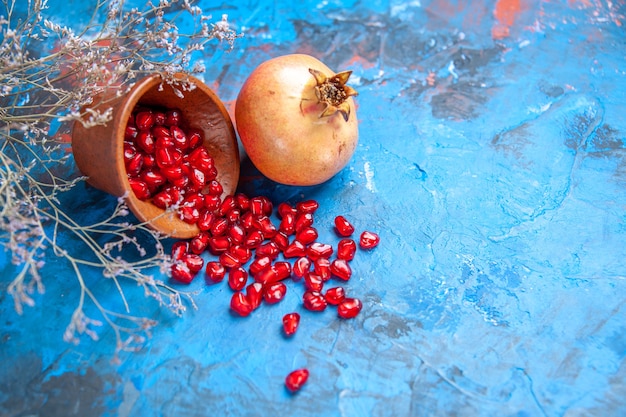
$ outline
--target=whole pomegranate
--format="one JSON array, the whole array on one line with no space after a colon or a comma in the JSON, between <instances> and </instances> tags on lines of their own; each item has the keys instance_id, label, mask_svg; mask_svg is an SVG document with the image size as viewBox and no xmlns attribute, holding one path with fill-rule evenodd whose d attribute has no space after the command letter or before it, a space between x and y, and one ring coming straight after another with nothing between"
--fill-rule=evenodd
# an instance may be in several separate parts
<instances>
[{"instance_id":1,"label":"whole pomegranate","mask_svg":"<svg viewBox=\"0 0 626 417\"><path fill-rule=\"evenodd\" d=\"M353 97L358 93L346 84L352 71L336 73L314 57L302 54L293 54L273 58L259 65L250 75L244 84L237 98L235 110L236 127L243 146L250 159L259 171L272 180L287 185L309 186L325 182L341 170L348 162L354 153L358 140L358 125Z\"/></svg>"}]
</instances>

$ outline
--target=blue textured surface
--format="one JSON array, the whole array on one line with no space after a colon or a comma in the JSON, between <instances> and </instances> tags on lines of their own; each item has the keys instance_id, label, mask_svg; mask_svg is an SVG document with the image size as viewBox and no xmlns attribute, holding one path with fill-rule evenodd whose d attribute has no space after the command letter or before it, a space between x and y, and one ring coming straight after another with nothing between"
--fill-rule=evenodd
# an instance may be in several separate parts
<instances>
[{"instance_id":1,"label":"blue textured surface","mask_svg":"<svg viewBox=\"0 0 626 417\"><path fill-rule=\"evenodd\" d=\"M77 293L64 264L49 261L46 270L47 295L36 299L38 306L17 317L4 286L15 271L0 252L2 335L0 357L0 415L185 415L411 416L432 415L491 416L626 416L626 143L626 35L623 2L522 0L493 2L395 1L281 1L238 1L236 6L214 8L214 16L224 13L247 34L231 53L208 54L206 80L226 102L233 102L247 74L262 60L285 53L305 52L319 57L335 70L353 69L353 84L359 91L360 142L351 164L327 184L302 190L267 182L245 163L241 189L252 194L267 194L277 202L314 198L321 204L316 220L323 241L336 242L331 227L335 214L348 214L358 229L379 231L382 244L372 252L357 254L348 291L364 300L363 312L354 320L340 321L332 310L312 314L300 308L300 289L292 290L280 304L263 307L245 320L229 314L230 289L224 284L209 286L196 279L198 309L177 320L146 301L141 312L161 321L144 351L123 356L119 366L109 363L114 338L104 330L99 343L66 344L61 339ZM299 366L308 366L312 376L303 390L293 397L282 387L286 373ZM75 210L110 210L116 201L89 189L82 203L67 201ZM303 315L297 336L287 341L280 333L281 316L295 309ZM99 285L104 302L119 303L115 289L104 280ZM138 305L144 296L139 291L130 298ZM500 6L514 7L503 17Z\"/></svg>"}]
</instances>

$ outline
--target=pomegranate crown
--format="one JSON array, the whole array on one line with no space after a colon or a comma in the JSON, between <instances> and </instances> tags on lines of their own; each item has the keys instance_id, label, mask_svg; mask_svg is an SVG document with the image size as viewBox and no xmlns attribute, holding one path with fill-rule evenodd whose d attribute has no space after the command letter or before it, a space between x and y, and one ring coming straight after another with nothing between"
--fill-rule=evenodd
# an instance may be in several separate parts
<instances>
[{"instance_id":1,"label":"pomegranate crown","mask_svg":"<svg viewBox=\"0 0 626 417\"><path fill-rule=\"evenodd\" d=\"M358 94L356 90L346 84L352 72L353 71L344 71L328 77L320 71L315 69L310 68L309 71L314 77L316 82L315 91L318 101L326 105L319 117L330 117L339 111L347 123L350 115L351 108L347 100L351 96L355 96Z\"/></svg>"}]
</instances>

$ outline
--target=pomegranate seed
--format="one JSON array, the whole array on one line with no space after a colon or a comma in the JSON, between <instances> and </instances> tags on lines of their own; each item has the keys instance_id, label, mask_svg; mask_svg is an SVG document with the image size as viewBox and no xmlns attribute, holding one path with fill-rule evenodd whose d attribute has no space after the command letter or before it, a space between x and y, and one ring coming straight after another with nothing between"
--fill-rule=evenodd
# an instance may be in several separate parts
<instances>
[{"instance_id":1,"label":"pomegranate seed","mask_svg":"<svg viewBox=\"0 0 626 417\"><path fill-rule=\"evenodd\" d=\"M152 202L154 205L160 208L165 209L179 202L181 197L180 192L177 187L167 187L153 197Z\"/></svg>"},{"instance_id":2,"label":"pomegranate seed","mask_svg":"<svg viewBox=\"0 0 626 417\"><path fill-rule=\"evenodd\" d=\"M234 198L234 197L229 195L224 198L221 205L220 206L218 214L223 216L224 215L225 215L232 210L236 208L236 202Z\"/></svg>"},{"instance_id":3,"label":"pomegranate seed","mask_svg":"<svg viewBox=\"0 0 626 417\"><path fill-rule=\"evenodd\" d=\"M250 249L244 246L235 244L230 247L230 251L235 258L238 259L239 263L243 265L244 264L248 262L251 258L252 257L252 253Z\"/></svg>"},{"instance_id":4,"label":"pomegranate seed","mask_svg":"<svg viewBox=\"0 0 626 417\"><path fill-rule=\"evenodd\" d=\"M155 151L162 148L173 148L175 147L175 143L173 139L169 134L169 133L166 135L162 134L159 130L157 130L158 136L155 135Z\"/></svg>"},{"instance_id":5,"label":"pomegranate seed","mask_svg":"<svg viewBox=\"0 0 626 417\"><path fill-rule=\"evenodd\" d=\"M160 143L158 142L160 137L161 138L165 137L171 139L171 135L170 130L164 126L158 125L159 126L154 126L151 130L151 132L155 139L155 143L156 142L160 144L158 145L161 146L165 143L162 142ZM168 145L174 146L174 142L173 141Z\"/></svg>"},{"instance_id":6,"label":"pomegranate seed","mask_svg":"<svg viewBox=\"0 0 626 417\"><path fill-rule=\"evenodd\" d=\"M225 234L228 229L229 226L228 221L226 218L216 218L211 226L210 231L213 236L221 236Z\"/></svg>"},{"instance_id":7,"label":"pomegranate seed","mask_svg":"<svg viewBox=\"0 0 626 417\"><path fill-rule=\"evenodd\" d=\"M155 154L157 165L161 168L165 168L175 166L181 162L182 158L182 153L178 150L172 147L167 146L165 147L156 147Z\"/></svg>"},{"instance_id":8,"label":"pomegranate seed","mask_svg":"<svg viewBox=\"0 0 626 417\"><path fill-rule=\"evenodd\" d=\"M358 315L362 308L362 304L360 300L356 298L344 298L338 306L337 310L339 317L346 319L354 318Z\"/></svg>"},{"instance_id":9,"label":"pomegranate seed","mask_svg":"<svg viewBox=\"0 0 626 417\"><path fill-rule=\"evenodd\" d=\"M143 167L147 169L149 169L157 167L155 156L150 154L144 154L143 157Z\"/></svg>"},{"instance_id":10,"label":"pomegranate seed","mask_svg":"<svg viewBox=\"0 0 626 417\"><path fill-rule=\"evenodd\" d=\"M141 200L147 200L151 195L148 186L145 181L137 178L129 178L130 187L133 191L136 197Z\"/></svg>"},{"instance_id":11,"label":"pomegranate seed","mask_svg":"<svg viewBox=\"0 0 626 417\"><path fill-rule=\"evenodd\" d=\"M206 276L212 281L216 283L222 281L225 276L226 271L223 265L216 261L211 261L207 263L206 270Z\"/></svg>"},{"instance_id":12,"label":"pomegranate seed","mask_svg":"<svg viewBox=\"0 0 626 417\"><path fill-rule=\"evenodd\" d=\"M135 138L135 142L139 148L141 148L145 153L151 154L155 152L155 140L153 135L148 131L140 130Z\"/></svg>"},{"instance_id":13,"label":"pomegranate seed","mask_svg":"<svg viewBox=\"0 0 626 417\"><path fill-rule=\"evenodd\" d=\"M337 216L334 221L335 225L335 229L338 234L343 237L347 237L353 234L355 230L354 226L343 216Z\"/></svg>"},{"instance_id":14,"label":"pomegranate seed","mask_svg":"<svg viewBox=\"0 0 626 417\"><path fill-rule=\"evenodd\" d=\"M160 111L154 111L154 124L157 126L161 126L165 123L166 119L166 116L164 112Z\"/></svg>"},{"instance_id":15,"label":"pomegranate seed","mask_svg":"<svg viewBox=\"0 0 626 417\"><path fill-rule=\"evenodd\" d=\"M343 239L338 243L337 250L337 258L347 261L351 261L354 257L357 249L355 241L352 239Z\"/></svg>"},{"instance_id":16,"label":"pomegranate seed","mask_svg":"<svg viewBox=\"0 0 626 417\"><path fill-rule=\"evenodd\" d=\"M235 200L237 204L238 207L243 211L248 211L250 207L250 200L245 194L241 193L237 193L235 196Z\"/></svg>"},{"instance_id":17,"label":"pomegranate seed","mask_svg":"<svg viewBox=\"0 0 626 417\"><path fill-rule=\"evenodd\" d=\"M277 210L278 214L281 219L284 218L285 215L289 213L293 214L294 216L297 214L297 210L286 202L285 202L278 204Z\"/></svg>"},{"instance_id":18,"label":"pomegranate seed","mask_svg":"<svg viewBox=\"0 0 626 417\"><path fill-rule=\"evenodd\" d=\"M375 233L374 232L364 231L360 236L359 244L361 248L369 250L370 249L372 249L378 245L380 240L379 236Z\"/></svg>"},{"instance_id":19,"label":"pomegranate seed","mask_svg":"<svg viewBox=\"0 0 626 417\"><path fill-rule=\"evenodd\" d=\"M316 229L312 227L303 227L296 235L296 239L302 243L302 244L307 245L315 241L318 237L318 233Z\"/></svg>"},{"instance_id":20,"label":"pomegranate seed","mask_svg":"<svg viewBox=\"0 0 626 417\"><path fill-rule=\"evenodd\" d=\"M243 267L240 266L232 268L229 272L228 281L230 288L234 291L238 291L242 290L245 286L247 282L248 278L248 273Z\"/></svg>"},{"instance_id":21,"label":"pomegranate seed","mask_svg":"<svg viewBox=\"0 0 626 417\"><path fill-rule=\"evenodd\" d=\"M189 224L196 224L200 217L200 211L198 208L190 206L184 206L179 209L179 218L185 222Z\"/></svg>"},{"instance_id":22,"label":"pomegranate seed","mask_svg":"<svg viewBox=\"0 0 626 417\"><path fill-rule=\"evenodd\" d=\"M204 143L203 134L199 129L189 129L188 132L188 145L189 149L195 149Z\"/></svg>"},{"instance_id":23,"label":"pomegranate seed","mask_svg":"<svg viewBox=\"0 0 626 417\"><path fill-rule=\"evenodd\" d=\"M270 258L270 259L274 259L280 254L280 250L276 244L276 243L270 241L266 243L262 244L256 248L255 256L258 257L266 256Z\"/></svg>"},{"instance_id":24,"label":"pomegranate seed","mask_svg":"<svg viewBox=\"0 0 626 417\"><path fill-rule=\"evenodd\" d=\"M283 280L290 277L292 270L290 262L280 261L274 264L273 267L275 270L277 277L278 280Z\"/></svg>"},{"instance_id":25,"label":"pomegranate seed","mask_svg":"<svg viewBox=\"0 0 626 417\"><path fill-rule=\"evenodd\" d=\"M172 265L171 270L171 274L172 278L182 283L188 284L192 281L196 274L190 271L189 267L184 263L177 263Z\"/></svg>"},{"instance_id":26,"label":"pomegranate seed","mask_svg":"<svg viewBox=\"0 0 626 417\"><path fill-rule=\"evenodd\" d=\"M208 194L214 195L221 196L223 192L223 187L220 182L216 180L212 180L207 184L208 186Z\"/></svg>"},{"instance_id":27,"label":"pomegranate seed","mask_svg":"<svg viewBox=\"0 0 626 417\"><path fill-rule=\"evenodd\" d=\"M208 194L204 196L204 200L205 200L204 204L207 209L208 210L213 212L218 210L219 206L220 206L221 202L220 196L214 195L208 195Z\"/></svg>"},{"instance_id":28,"label":"pomegranate seed","mask_svg":"<svg viewBox=\"0 0 626 417\"><path fill-rule=\"evenodd\" d=\"M172 246L171 253L172 258L175 260L182 260L184 254L188 252L190 248L189 247L189 242L180 240L182 241L180 241L175 242Z\"/></svg>"},{"instance_id":29,"label":"pomegranate seed","mask_svg":"<svg viewBox=\"0 0 626 417\"><path fill-rule=\"evenodd\" d=\"M194 275L198 273L203 268L204 262L203 258L196 254L190 253L186 253L188 254L183 255L182 261L185 263L188 268Z\"/></svg>"},{"instance_id":30,"label":"pomegranate seed","mask_svg":"<svg viewBox=\"0 0 626 417\"><path fill-rule=\"evenodd\" d=\"M253 309L257 309L260 304L262 300L263 286L261 283L256 282L251 284L246 287L246 296L249 302Z\"/></svg>"},{"instance_id":31,"label":"pomegranate seed","mask_svg":"<svg viewBox=\"0 0 626 417\"><path fill-rule=\"evenodd\" d=\"M143 157L140 153L136 153L129 162L125 165L126 167L127 174L131 176L132 177L134 177L138 176L141 171L143 167Z\"/></svg>"},{"instance_id":32,"label":"pomegranate seed","mask_svg":"<svg viewBox=\"0 0 626 417\"><path fill-rule=\"evenodd\" d=\"M140 178L146 183L149 189L153 192L165 184L167 180L165 176L161 172L156 170L149 169L141 172Z\"/></svg>"},{"instance_id":33,"label":"pomegranate seed","mask_svg":"<svg viewBox=\"0 0 626 417\"><path fill-rule=\"evenodd\" d=\"M197 254L201 254L207 247L209 242L210 237L208 233L204 232L200 232L189 241L189 250L193 253Z\"/></svg>"},{"instance_id":34,"label":"pomegranate seed","mask_svg":"<svg viewBox=\"0 0 626 417\"><path fill-rule=\"evenodd\" d=\"M205 186L206 178L205 173L204 173L200 170L196 168L191 168L191 171L189 177L191 181L196 188L200 189Z\"/></svg>"},{"instance_id":35,"label":"pomegranate seed","mask_svg":"<svg viewBox=\"0 0 626 417\"><path fill-rule=\"evenodd\" d=\"M246 236L244 229L239 225L237 224L233 224L229 227L228 232L228 234L231 239L233 243L241 244L243 243Z\"/></svg>"},{"instance_id":36,"label":"pomegranate seed","mask_svg":"<svg viewBox=\"0 0 626 417\"><path fill-rule=\"evenodd\" d=\"M322 291L324 285L324 281L321 276L314 273L310 273L304 276L304 285L307 290L318 292Z\"/></svg>"},{"instance_id":37,"label":"pomegranate seed","mask_svg":"<svg viewBox=\"0 0 626 417\"><path fill-rule=\"evenodd\" d=\"M245 317L249 315L253 311L253 307L249 301L247 296L243 292L238 291L233 294L231 298L230 306L232 310L239 314L240 316Z\"/></svg>"},{"instance_id":38,"label":"pomegranate seed","mask_svg":"<svg viewBox=\"0 0 626 417\"><path fill-rule=\"evenodd\" d=\"M295 231L295 221L296 215L292 212L286 212L282 217L278 230L288 235L292 235Z\"/></svg>"},{"instance_id":39,"label":"pomegranate seed","mask_svg":"<svg viewBox=\"0 0 626 417\"><path fill-rule=\"evenodd\" d=\"M241 213L239 209L235 208L235 209L229 211L226 216L226 217L230 224L238 223L241 215ZM240 225L242 228L244 227Z\"/></svg>"},{"instance_id":40,"label":"pomegranate seed","mask_svg":"<svg viewBox=\"0 0 626 417\"><path fill-rule=\"evenodd\" d=\"M187 137L184 131L180 127L176 126L171 126L170 129L171 135L174 141L177 148L183 150L187 149L189 146L189 142Z\"/></svg>"},{"instance_id":41,"label":"pomegranate seed","mask_svg":"<svg viewBox=\"0 0 626 417\"><path fill-rule=\"evenodd\" d=\"M200 217L198 220L197 224L198 228L202 231L208 231L212 225L215 219L215 215L210 211L205 209L206 210L201 210Z\"/></svg>"},{"instance_id":42,"label":"pomegranate seed","mask_svg":"<svg viewBox=\"0 0 626 417\"><path fill-rule=\"evenodd\" d=\"M261 231L265 239L270 239L275 236L277 232L276 228L269 217L264 215L260 216L256 219L255 225L257 229Z\"/></svg>"},{"instance_id":43,"label":"pomegranate seed","mask_svg":"<svg viewBox=\"0 0 626 417\"><path fill-rule=\"evenodd\" d=\"M264 256L262 257L257 258L250 264L249 268L251 275L254 276L271 265L272 260L268 256Z\"/></svg>"},{"instance_id":44,"label":"pomegranate seed","mask_svg":"<svg viewBox=\"0 0 626 417\"><path fill-rule=\"evenodd\" d=\"M228 250L231 244L229 238L222 236L214 236L209 239L209 248L210 252L214 255L218 255Z\"/></svg>"},{"instance_id":45,"label":"pomegranate seed","mask_svg":"<svg viewBox=\"0 0 626 417\"><path fill-rule=\"evenodd\" d=\"M312 226L314 222L314 218L312 214L313 213L309 213L305 212L304 213L298 214L296 217L294 227L296 233L303 229L303 228Z\"/></svg>"},{"instance_id":46,"label":"pomegranate seed","mask_svg":"<svg viewBox=\"0 0 626 417\"><path fill-rule=\"evenodd\" d=\"M333 248L331 245L317 242L313 242L306 250L306 254L310 259L314 260L320 258L330 258L333 252Z\"/></svg>"},{"instance_id":47,"label":"pomegranate seed","mask_svg":"<svg viewBox=\"0 0 626 417\"><path fill-rule=\"evenodd\" d=\"M243 228L247 231L256 230L255 227L255 222L256 220L254 215L249 211L244 211L244 213L240 215L239 222Z\"/></svg>"},{"instance_id":48,"label":"pomegranate seed","mask_svg":"<svg viewBox=\"0 0 626 417\"><path fill-rule=\"evenodd\" d=\"M254 274L254 278L255 282L265 285L273 283L279 281L277 272L273 265L260 271L256 274Z\"/></svg>"},{"instance_id":49,"label":"pomegranate seed","mask_svg":"<svg viewBox=\"0 0 626 417\"><path fill-rule=\"evenodd\" d=\"M250 199L250 210L254 216L259 216L263 215L264 211L263 204L264 204L264 200L262 198L258 197L254 197Z\"/></svg>"},{"instance_id":50,"label":"pomegranate seed","mask_svg":"<svg viewBox=\"0 0 626 417\"><path fill-rule=\"evenodd\" d=\"M282 300L286 294L287 288L285 284L281 282L276 282L266 286L264 289L263 296L264 300L269 304L274 304Z\"/></svg>"},{"instance_id":51,"label":"pomegranate seed","mask_svg":"<svg viewBox=\"0 0 626 417\"><path fill-rule=\"evenodd\" d=\"M316 274L320 276L320 277L324 282L329 280L331 276L331 265L330 261L326 258L319 258L313 261L313 267Z\"/></svg>"},{"instance_id":52,"label":"pomegranate seed","mask_svg":"<svg viewBox=\"0 0 626 417\"><path fill-rule=\"evenodd\" d=\"M303 304L306 309L312 311L323 311L327 307L327 303L323 295L320 292L308 290L303 294Z\"/></svg>"},{"instance_id":53,"label":"pomegranate seed","mask_svg":"<svg viewBox=\"0 0 626 417\"><path fill-rule=\"evenodd\" d=\"M199 209L204 208L204 199L202 194L200 193L189 193L183 200L182 205L185 206L194 207Z\"/></svg>"},{"instance_id":54,"label":"pomegranate seed","mask_svg":"<svg viewBox=\"0 0 626 417\"><path fill-rule=\"evenodd\" d=\"M125 142L123 147L123 151L124 161L126 165L134 158L137 153L137 150L135 146L131 143L127 143Z\"/></svg>"},{"instance_id":55,"label":"pomegranate seed","mask_svg":"<svg viewBox=\"0 0 626 417\"><path fill-rule=\"evenodd\" d=\"M296 210L301 213L313 213L318 209L319 205L317 201L313 200L305 200L307 201L303 201L296 204Z\"/></svg>"},{"instance_id":56,"label":"pomegranate seed","mask_svg":"<svg viewBox=\"0 0 626 417\"><path fill-rule=\"evenodd\" d=\"M201 170L206 174L208 174L214 166L214 162L213 158L209 155L208 150L204 147L198 147L189 153L187 157L188 162L194 167Z\"/></svg>"},{"instance_id":57,"label":"pomegranate seed","mask_svg":"<svg viewBox=\"0 0 626 417\"><path fill-rule=\"evenodd\" d=\"M222 252L219 257L219 263L225 268L229 269L237 267L241 265L237 257L234 256L231 252L228 251Z\"/></svg>"},{"instance_id":58,"label":"pomegranate seed","mask_svg":"<svg viewBox=\"0 0 626 417\"><path fill-rule=\"evenodd\" d=\"M252 230L246 237L244 243L245 246L249 248L256 248L262 244L264 240L264 237L261 231L257 230Z\"/></svg>"},{"instance_id":59,"label":"pomegranate seed","mask_svg":"<svg viewBox=\"0 0 626 417\"><path fill-rule=\"evenodd\" d=\"M136 114L135 119L135 126L140 130L144 130L152 128L155 119L154 114L150 111L141 111Z\"/></svg>"},{"instance_id":60,"label":"pomegranate seed","mask_svg":"<svg viewBox=\"0 0 626 417\"><path fill-rule=\"evenodd\" d=\"M295 261L292 269L294 275L298 278L302 278L306 276L310 271L311 263L310 259L304 256L299 258Z\"/></svg>"},{"instance_id":61,"label":"pomegranate seed","mask_svg":"<svg viewBox=\"0 0 626 417\"><path fill-rule=\"evenodd\" d=\"M300 319L300 315L296 312L292 313L289 313L283 316L282 322L283 324L283 329L286 336L292 336L297 330L299 325Z\"/></svg>"},{"instance_id":62,"label":"pomegranate seed","mask_svg":"<svg viewBox=\"0 0 626 417\"><path fill-rule=\"evenodd\" d=\"M307 381L309 376L309 371L306 369L299 369L289 373L285 380L285 385L288 390L293 393L298 392Z\"/></svg>"},{"instance_id":63,"label":"pomegranate seed","mask_svg":"<svg viewBox=\"0 0 626 417\"><path fill-rule=\"evenodd\" d=\"M326 292L324 296L328 304L335 305L339 305L345 298L345 289L342 287L332 287L334 288L329 288Z\"/></svg>"},{"instance_id":64,"label":"pomegranate seed","mask_svg":"<svg viewBox=\"0 0 626 417\"><path fill-rule=\"evenodd\" d=\"M283 256L286 258L302 257L303 255L304 257L307 252L307 251L304 245L300 242L296 240L294 240L283 252Z\"/></svg>"},{"instance_id":65,"label":"pomegranate seed","mask_svg":"<svg viewBox=\"0 0 626 417\"><path fill-rule=\"evenodd\" d=\"M127 140L133 140L136 136L138 132L138 130L136 126L127 125L125 129L124 139Z\"/></svg>"},{"instance_id":66,"label":"pomegranate seed","mask_svg":"<svg viewBox=\"0 0 626 417\"><path fill-rule=\"evenodd\" d=\"M164 124L167 126L178 126L180 123L182 116L180 110L176 109L169 109L165 114L165 120Z\"/></svg>"},{"instance_id":67,"label":"pomegranate seed","mask_svg":"<svg viewBox=\"0 0 626 417\"><path fill-rule=\"evenodd\" d=\"M275 243L278 248L282 251L284 251L289 245L289 239L288 237L285 233L279 232L272 238L272 242Z\"/></svg>"},{"instance_id":68,"label":"pomegranate seed","mask_svg":"<svg viewBox=\"0 0 626 417\"><path fill-rule=\"evenodd\" d=\"M161 168L160 171L166 178L169 181L173 183L175 181L180 179L184 177L184 172L182 166L173 166L169 167Z\"/></svg>"},{"instance_id":69,"label":"pomegranate seed","mask_svg":"<svg viewBox=\"0 0 626 417\"><path fill-rule=\"evenodd\" d=\"M345 281L349 280L351 278L352 272L350 265L349 266L348 261L340 259L334 259L330 266L330 270L333 275Z\"/></svg>"}]
</instances>

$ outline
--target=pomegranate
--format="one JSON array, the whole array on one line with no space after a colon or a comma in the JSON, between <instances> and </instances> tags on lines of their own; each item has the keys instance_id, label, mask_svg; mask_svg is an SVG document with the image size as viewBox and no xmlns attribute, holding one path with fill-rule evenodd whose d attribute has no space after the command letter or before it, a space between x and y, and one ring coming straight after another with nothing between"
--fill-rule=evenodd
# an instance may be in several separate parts
<instances>
[{"instance_id":1,"label":"pomegranate","mask_svg":"<svg viewBox=\"0 0 626 417\"><path fill-rule=\"evenodd\" d=\"M236 100L235 112L236 126L243 146L254 165L271 180L288 185L315 185L325 182L337 173L348 163L354 152L358 141L358 125L353 97L358 93L346 84L352 71L336 73L314 57L302 54L293 54L273 58L259 65L250 75L244 84Z\"/></svg>"},{"instance_id":2,"label":"pomegranate","mask_svg":"<svg viewBox=\"0 0 626 417\"><path fill-rule=\"evenodd\" d=\"M299 390L307 381L309 376L309 371L305 368L301 368L303 369L298 369L293 371L286 377L285 381L285 385L287 389L293 393Z\"/></svg>"}]
</instances>

